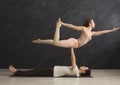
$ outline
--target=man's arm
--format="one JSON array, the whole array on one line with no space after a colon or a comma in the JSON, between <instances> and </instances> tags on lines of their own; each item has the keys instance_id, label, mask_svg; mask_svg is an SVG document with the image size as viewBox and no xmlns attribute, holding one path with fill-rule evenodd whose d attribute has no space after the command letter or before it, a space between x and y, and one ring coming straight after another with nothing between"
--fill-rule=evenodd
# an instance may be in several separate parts
<instances>
[{"instance_id":1,"label":"man's arm","mask_svg":"<svg viewBox=\"0 0 120 85\"><path fill-rule=\"evenodd\" d=\"M76 59L73 47L71 47L71 60L72 68L75 68L76 66Z\"/></svg>"},{"instance_id":2,"label":"man's arm","mask_svg":"<svg viewBox=\"0 0 120 85\"><path fill-rule=\"evenodd\" d=\"M68 28L70 28L74 30L80 31L83 30L84 26L78 26L71 24L62 22L60 17L58 21L62 24L60 25L62 25Z\"/></svg>"},{"instance_id":3,"label":"man's arm","mask_svg":"<svg viewBox=\"0 0 120 85\"><path fill-rule=\"evenodd\" d=\"M114 28L110 30L97 31L98 32L93 31L95 32L92 32L92 36L97 36L105 34L116 31L116 30L120 29L120 28Z\"/></svg>"}]
</instances>

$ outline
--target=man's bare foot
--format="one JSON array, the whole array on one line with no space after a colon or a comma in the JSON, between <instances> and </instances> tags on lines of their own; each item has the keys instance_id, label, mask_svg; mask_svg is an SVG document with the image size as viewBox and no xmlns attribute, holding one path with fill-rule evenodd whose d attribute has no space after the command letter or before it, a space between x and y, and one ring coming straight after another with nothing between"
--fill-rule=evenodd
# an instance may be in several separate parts
<instances>
[{"instance_id":1,"label":"man's bare foot","mask_svg":"<svg viewBox=\"0 0 120 85\"><path fill-rule=\"evenodd\" d=\"M9 67L9 71L14 74L17 70L16 68L11 65Z\"/></svg>"}]
</instances>

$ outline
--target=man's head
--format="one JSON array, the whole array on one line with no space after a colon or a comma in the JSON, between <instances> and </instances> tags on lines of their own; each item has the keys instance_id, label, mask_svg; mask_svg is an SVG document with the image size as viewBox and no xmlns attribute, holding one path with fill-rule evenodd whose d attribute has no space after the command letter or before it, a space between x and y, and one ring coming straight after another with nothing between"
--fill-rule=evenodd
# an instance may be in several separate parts
<instances>
[{"instance_id":1,"label":"man's head","mask_svg":"<svg viewBox=\"0 0 120 85\"><path fill-rule=\"evenodd\" d=\"M95 27L95 23L93 19L91 18L89 19L88 19L84 22L83 26L88 27L94 28Z\"/></svg>"},{"instance_id":2,"label":"man's head","mask_svg":"<svg viewBox=\"0 0 120 85\"><path fill-rule=\"evenodd\" d=\"M86 66L81 66L79 69L80 76L90 76L91 74L91 70Z\"/></svg>"}]
</instances>

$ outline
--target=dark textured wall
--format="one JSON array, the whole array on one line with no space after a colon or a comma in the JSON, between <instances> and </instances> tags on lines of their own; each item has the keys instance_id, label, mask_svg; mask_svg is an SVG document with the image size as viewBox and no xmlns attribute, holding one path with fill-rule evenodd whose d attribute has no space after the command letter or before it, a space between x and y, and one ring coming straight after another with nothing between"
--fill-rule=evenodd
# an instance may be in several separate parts
<instances>
[{"instance_id":1,"label":"dark textured wall","mask_svg":"<svg viewBox=\"0 0 120 85\"><path fill-rule=\"evenodd\" d=\"M44 39L53 38L54 33L55 29L55 25L58 18L61 17L64 22L71 23L77 25L82 25L82 24L86 19L90 18L94 18L96 25L95 31L107 29L110 29L115 26L120 26L120 0L1 0L0 3L0 68L6 68L11 64L15 65L16 67L23 68L44 67L55 65L70 65L70 49L57 47L50 45L40 45L32 44L31 41L38 38ZM80 48L76 49L75 50L78 65L86 65L91 67L92 68L120 68L120 31L116 32L92 38L94 39L86 45ZM61 29L61 39L66 39L70 37L75 37L75 38L79 37L79 32L63 27Z\"/></svg>"}]
</instances>

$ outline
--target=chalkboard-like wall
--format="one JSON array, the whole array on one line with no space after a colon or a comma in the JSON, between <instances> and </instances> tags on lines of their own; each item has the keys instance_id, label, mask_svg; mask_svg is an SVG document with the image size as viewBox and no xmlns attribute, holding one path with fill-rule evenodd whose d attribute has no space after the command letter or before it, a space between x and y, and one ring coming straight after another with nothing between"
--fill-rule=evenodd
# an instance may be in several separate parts
<instances>
[{"instance_id":1,"label":"chalkboard-like wall","mask_svg":"<svg viewBox=\"0 0 120 85\"><path fill-rule=\"evenodd\" d=\"M55 27L57 19L60 17L62 18L62 21L76 25L82 25L82 24L85 20L89 18L93 18L95 20L96 26L94 30L95 31L110 29L111 29L116 26L120 26L120 0L0 0L0 68L8 68L9 65L12 64L17 67L22 68L34 68L51 66L56 65L70 65L70 49L57 47L50 45L46 45L42 44L42 45L33 44L30 42L34 39L39 39L37 38L46 39L52 39L55 31ZM88 44L80 48L75 49L75 52L78 66L82 65L86 65L92 68L120 68L120 31L116 31L116 32L104 35L98 37L94 37ZM66 39L70 37L73 37L78 38L80 34L77 31L62 27L60 33L61 31L61 39Z\"/></svg>"}]
</instances>

